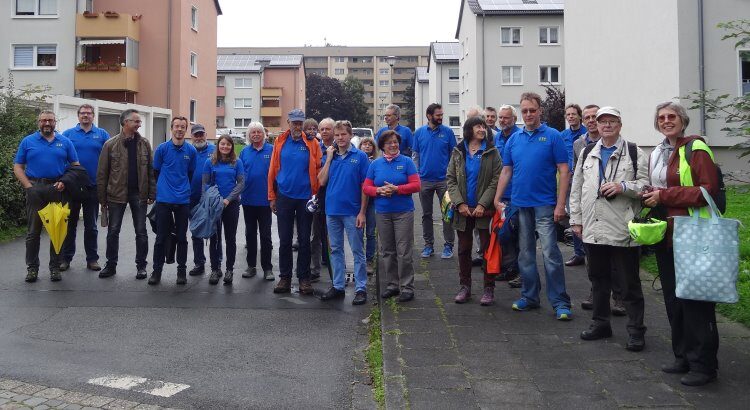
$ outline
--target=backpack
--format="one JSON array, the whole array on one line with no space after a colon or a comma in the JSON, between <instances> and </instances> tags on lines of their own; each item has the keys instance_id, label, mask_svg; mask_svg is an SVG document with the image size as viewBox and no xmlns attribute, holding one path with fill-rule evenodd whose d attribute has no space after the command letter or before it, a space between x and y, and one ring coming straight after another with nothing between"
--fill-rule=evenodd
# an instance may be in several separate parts
<instances>
[{"instance_id":1,"label":"backpack","mask_svg":"<svg viewBox=\"0 0 750 410\"><path fill-rule=\"evenodd\" d=\"M717 194L712 197L720 212L723 215L726 211L726 189L722 172L720 167L716 163L712 152L703 141L697 140L701 143L696 148L707 152L716 166L717 170L718 184L719 190ZM693 150L693 145L696 140L694 139L687 143L684 147L684 157L689 167Z\"/></svg>"},{"instance_id":2,"label":"backpack","mask_svg":"<svg viewBox=\"0 0 750 410\"><path fill-rule=\"evenodd\" d=\"M631 160L632 166L633 166L634 178L637 177L637 166L638 168L637 159L637 144L631 142L627 142L629 156ZM588 155L593 149L597 142L592 142L586 146L581 156L582 163L585 162Z\"/></svg>"},{"instance_id":3,"label":"backpack","mask_svg":"<svg viewBox=\"0 0 750 410\"><path fill-rule=\"evenodd\" d=\"M193 237L205 239L209 238L215 234L217 230L218 221L221 217L224 205L223 200L216 185L212 185L205 191L197 205L191 210L190 221L190 230Z\"/></svg>"}]
</instances>

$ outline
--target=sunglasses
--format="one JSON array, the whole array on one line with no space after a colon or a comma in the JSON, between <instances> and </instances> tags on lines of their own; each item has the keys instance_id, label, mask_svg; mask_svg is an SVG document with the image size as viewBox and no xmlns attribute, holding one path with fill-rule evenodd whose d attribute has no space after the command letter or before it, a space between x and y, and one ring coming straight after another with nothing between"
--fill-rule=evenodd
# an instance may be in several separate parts
<instances>
[{"instance_id":1,"label":"sunglasses","mask_svg":"<svg viewBox=\"0 0 750 410\"><path fill-rule=\"evenodd\" d=\"M677 119L677 115L673 113L669 113L671 114L665 114L656 116L659 123L662 123L668 120L669 121L674 121Z\"/></svg>"}]
</instances>

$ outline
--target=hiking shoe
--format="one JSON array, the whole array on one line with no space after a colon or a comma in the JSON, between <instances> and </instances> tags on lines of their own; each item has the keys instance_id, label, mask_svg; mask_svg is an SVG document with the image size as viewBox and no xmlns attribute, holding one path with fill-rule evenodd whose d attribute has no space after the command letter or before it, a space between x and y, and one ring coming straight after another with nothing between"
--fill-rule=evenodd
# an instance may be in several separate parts
<instances>
[{"instance_id":1,"label":"hiking shoe","mask_svg":"<svg viewBox=\"0 0 750 410\"><path fill-rule=\"evenodd\" d=\"M515 279L510 280L507 282L509 287L512 288L521 288L522 286L522 278L520 274L519 275L514 278Z\"/></svg>"},{"instance_id":2,"label":"hiking shoe","mask_svg":"<svg viewBox=\"0 0 750 410\"><path fill-rule=\"evenodd\" d=\"M690 371L684 376L679 380L683 385L690 386L702 386L716 380L717 375L715 371L709 374L696 372L697 371Z\"/></svg>"},{"instance_id":3,"label":"hiking shoe","mask_svg":"<svg viewBox=\"0 0 750 410\"><path fill-rule=\"evenodd\" d=\"M38 271L33 269L28 269L27 272L27 274L25 278L25 281L30 283L32 282L36 282L36 281L38 277Z\"/></svg>"},{"instance_id":4,"label":"hiking shoe","mask_svg":"<svg viewBox=\"0 0 750 410\"><path fill-rule=\"evenodd\" d=\"M483 306L490 306L494 304L494 288L492 287L485 287L484 290L482 297L480 300L480 305Z\"/></svg>"},{"instance_id":5,"label":"hiking shoe","mask_svg":"<svg viewBox=\"0 0 750 410\"><path fill-rule=\"evenodd\" d=\"M101 278L105 278L113 276L116 274L116 266L111 264L105 264L105 267L100 271L99 272L98 277Z\"/></svg>"},{"instance_id":6,"label":"hiking shoe","mask_svg":"<svg viewBox=\"0 0 750 410\"><path fill-rule=\"evenodd\" d=\"M453 245L449 244L445 244L444 248L441 254L441 258L444 259L449 259L453 257Z\"/></svg>"},{"instance_id":7,"label":"hiking shoe","mask_svg":"<svg viewBox=\"0 0 750 410\"><path fill-rule=\"evenodd\" d=\"M395 288L387 288L381 295L382 299L387 299L396 296L398 296L400 293L399 289Z\"/></svg>"},{"instance_id":8,"label":"hiking shoe","mask_svg":"<svg viewBox=\"0 0 750 410\"><path fill-rule=\"evenodd\" d=\"M414 299L414 293L411 291L403 291L405 292L401 292L401 293L397 299L397 302L402 303L410 301Z\"/></svg>"},{"instance_id":9,"label":"hiking shoe","mask_svg":"<svg viewBox=\"0 0 750 410\"><path fill-rule=\"evenodd\" d=\"M623 304L622 300L616 300L615 298L613 306L611 308L611 312L613 316L618 316L622 317L627 315L627 312Z\"/></svg>"},{"instance_id":10,"label":"hiking shoe","mask_svg":"<svg viewBox=\"0 0 750 410\"><path fill-rule=\"evenodd\" d=\"M587 299L582 302L581 303L581 308L585 310L592 310L593 308L593 289L591 289Z\"/></svg>"},{"instance_id":11,"label":"hiking shoe","mask_svg":"<svg viewBox=\"0 0 750 410\"><path fill-rule=\"evenodd\" d=\"M243 278L251 278L257 275L257 271L256 267L248 267L244 273L242 275Z\"/></svg>"},{"instance_id":12,"label":"hiking shoe","mask_svg":"<svg viewBox=\"0 0 750 410\"><path fill-rule=\"evenodd\" d=\"M427 258L433 255L434 251L433 247L429 245L425 246L421 254L422 259L423 258Z\"/></svg>"},{"instance_id":13,"label":"hiking shoe","mask_svg":"<svg viewBox=\"0 0 750 410\"><path fill-rule=\"evenodd\" d=\"M99 271L101 270L101 266L99 265L98 261L87 262L87 269L90 270L95 271Z\"/></svg>"},{"instance_id":14,"label":"hiking shoe","mask_svg":"<svg viewBox=\"0 0 750 410\"><path fill-rule=\"evenodd\" d=\"M197 276L201 275L205 273L205 269L204 265L197 265L187 273L191 276Z\"/></svg>"},{"instance_id":15,"label":"hiking shoe","mask_svg":"<svg viewBox=\"0 0 750 410\"><path fill-rule=\"evenodd\" d=\"M341 299L345 298L345 292L343 289L341 290L334 288L336 287L330 287L326 292L321 295L321 300L324 301L332 300L337 299Z\"/></svg>"},{"instance_id":16,"label":"hiking shoe","mask_svg":"<svg viewBox=\"0 0 750 410\"><path fill-rule=\"evenodd\" d=\"M137 270L136 279L139 280L146 279L148 275L147 274L146 270L144 268L140 268L138 269Z\"/></svg>"},{"instance_id":17,"label":"hiking shoe","mask_svg":"<svg viewBox=\"0 0 750 410\"><path fill-rule=\"evenodd\" d=\"M187 284L187 280L186 276L187 276L185 271L180 272L179 270L177 273L176 285L183 285Z\"/></svg>"},{"instance_id":18,"label":"hiking shoe","mask_svg":"<svg viewBox=\"0 0 750 410\"><path fill-rule=\"evenodd\" d=\"M148 284L151 285L156 285L160 283L161 276L161 272L153 271L148 281Z\"/></svg>"},{"instance_id":19,"label":"hiking shoe","mask_svg":"<svg viewBox=\"0 0 750 410\"><path fill-rule=\"evenodd\" d=\"M568 321L572 320L572 314L569 308L563 307L561 307L556 309L556 319L562 321Z\"/></svg>"},{"instance_id":20,"label":"hiking shoe","mask_svg":"<svg viewBox=\"0 0 750 410\"><path fill-rule=\"evenodd\" d=\"M62 279L61 272L57 270L50 272L50 279L52 282L56 282L61 280Z\"/></svg>"},{"instance_id":21,"label":"hiking shoe","mask_svg":"<svg viewBox=\"0 0 750 410\"><path fill-rule=\"evenodd\" d=\"M291 278L281 277L276 285L273 290L273 293L289 293L291 290Z\"/></svg>"},{"instance_id":22,"label":"hiking shoe","mask_svg":"<svg viewBox=\"0 0 750 410\"><path fill-rule=\"evenodd\" d=\"M454 302L458 304L463 304L467 302L471 297L471 292L470 288L466 286L462 286L459 291L456 295L454 299Z\"/></svg>"},{"instance_id":23,"label":"hiking shoe","mask_svg":"<svg viewBox=\"0 0 750 410\"><path fill-rule=\"evenodd\" d=\"M352 301L352 305L362 305L366 303L367 301L367 293L364 291L357 291L353 300Z\"/></svg>"},{"instance_id":24,"label":"hiking shoe","mask_svg":"<svg viewBox=\"0 0 750 410\"><path fill-rule=\"evenodd\" d=\"M219 279L222 275L221 271L217 269L212 269L211 273L209 277L209 284L214 285L218 284Z\"/></svg>"},{"instance_id":25,"label":"hiking shoe","mask_svg":"<svg viewBox=\"0 0 750 410\"><path fill-rule=\"evenodd\" d=\"M589 328L581 332L580 337L583 340L591 341L600 339L604 338L608 338L612 336L612 328L608 325L599 325L591 324Z\"/></svg>"},{"instance_id":26,"label":"hiking shoe","mask_svg":"<svg viewBox=\"0 0 750 410\"><path fill-rule=\"evenodd\" d=\"M59 269L62 273L62 271L67 271L70 267L70 262L68 261L64 261L59 264Z\"/></svg>"},{"instance_id":27,"label":"hiking shoe","mask_svg":"<svg viewBox=\"0 0 750 410\"><path fill-rule=\"evenodd\" d=\"M275 278L272 270L270 269L266 269L268 270L264 270L264 280L271 281L275 280Z\"/></svg>"},{"instance_id":28,"label":"hiking shoe","mask_svg":"<svg viewBox=\"0 0 750 410\"><path fill-rule=\"evenodd\" d=\"M309 279L301 279L299 283L299 293L303 295L309 295L313 294L313 288Z\"/></svg>"},{"instance_id":29,"label":"hiking shoe","mask_svg":"<svg viewBox=\"0 0 750 410\"><path fill-rule=\"evenodd\" d=\"M642 351L645 347L645 339L643 335L631 334L626 344L625 348L629 351L638 352Z\"/></svg>"},{"instance_id":30,"label":"hiking shoe","mask_svg":"<svg viewBox=\"0 0 750 410\"><path fill-rule=\"evenodd\" d=\"M539 304L532 304L528 302L525 298L521 298L512 303L512 309L516 311L527 311L527 310L539 308Z\"/></svg>"},{"instance_id":31,"label":"hiking shoe","mask_svg":"<svg viewBox=\"0 0 750 410\"><path fill-rule=\"evenodd\" d=\"M367 260L366 271L368 276L373 274L375 270L375 261L373 260L369 260L368 262Z\"/></svg>"},{"instance_id":32,"label":"hiking shoe","mask_svg":"<svg viewBox=\"0 0 750 410\"><path fill-rule=\"evenodd\" d=\"M231 286L233 281L233 269L226 269L225 275L223 281L225 286L226 285Z\"/></svg>"}]
</instances>

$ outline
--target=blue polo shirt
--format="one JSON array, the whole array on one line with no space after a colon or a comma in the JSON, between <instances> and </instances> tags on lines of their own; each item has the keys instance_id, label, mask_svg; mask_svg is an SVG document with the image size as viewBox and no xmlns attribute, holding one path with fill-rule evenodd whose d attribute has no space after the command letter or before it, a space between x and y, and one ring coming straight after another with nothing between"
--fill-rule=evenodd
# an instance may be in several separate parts
<instances>
[{"instance_id":1,"label":"blue polo shirt","mask_svg":"<svg viewBox=\"0 0 750 410\"><path fill-rule=\"evenodd\" d=\"M251 145L245 147L241 152L239 157L242 161L245 173L245 187L241 195L241 204L247 206L269 206L267 191L268 193L268 173L273 149L273 145L265 142L261 149L257 149Z\"/></svg>"},{"instance_id":2,"label":"blue polo shirt","mask_svg":"<svg viewBox=\"0 0 750 410\"><path fill-rule=\"evenodd\" d=\"M103 145L110 137L109 133L104 129L94 126L87 132L82 129L78 123L76 126L63 132L63 136L70 139L78 155L80 164L85 168L93 185L96 185L96 178L99 156L102 150Z\"/></svg>"},{"instance_id":3,"label":"blue polo shirt","mask_svg":"<svg viewBox=\"0 0 750 410\"><path fill-rule=\"evenodd\" d=\"M367 179L372 180L374 185L377 187L384 186L386 181L396 186L408 183L408 177L417 173L416 167L413 161L408 156L400 155L389 162L383 157L374 160L370 165L367 172ZM414 204L411 195L394 194L392 197L383 197L379 196L374 199L376 213L389 213L410 212L414 211Z\"/></svg>"},{"instance_id":4,"label":"blue polo shirt","mask_svg":"<svg viewBox=\"0 0 750 410\"><path fill-rule=\"evenodd\" d=\"M521 128L516 125L514 125L509 136L506 139L501 131L495 135L495 145L501 157L502 161L504 157L504 149L505 145L510 138L517 132L521 131ZM501 199L507 201L511 201L512 195L512 177L508 183Z\"/></svg>"},{"instance_id":5,"label":"blue polo shirt","mask_svg":"<svg viewBox=\"0 0 750 410\"><path fill-rule=\"evenodd\" d=\"M222 198L227 198L235 187L236 187L238 178L244 175L244 167L242 159L237 158L234 165L228 162L218 161L214 165L209 157L204 163L202 170L202 175L210 175L209 184L215 184L217 187Z\"/></svg>"},{"instance_id":6,"label":"blue polo shirt","mask_svg":"<svg viewBox=\"0 0 750 410\"><path fill-rule=\"evenodd\" d=\"M413 148L414 142L414 137L411 131L408 127L399 124L392 130L399 134L401 138L400 149L400 153L404 155L410 156ZM377 131L375 136L376 146L382 133L391 129L387 125Z\"/></svg>"},{"instance_id":7,"label":"blue polo shirt","mask_svg":"<svg viewBox=\"0 0 750 410\"><path fill-rule=\"evenodd\" d=\"M467 195L466 202L468 206L472 208L477 206L478 201L477 194L478 177L479 175L481 160L482 155L486 149L486 140L483 141L480 149L473 155L470 154L468 144L464 140L464 146L466 150L465 161L465 169L467 188Z\"/></svg>"},{"instance_id":8,"label":"blue polo shirt","mask_svg":"<svg viewBox=\"0 0 750 410\"><path fill-rule=\"evenodd\" d=\"M53 141L49 142L38 131L25 137L19 145L14 161L17 164L25 165L25 173L27 177L34 178L39 178L54 179L63 175L70 163L78 162L78 155L71 141L59 133L55 132Z\"/></svg>"},{"instance_id":9,"label":"blue polo shirt","mask_svg":"<svg viewBox=\"0 0 750 410\"><path fill-rule=\"evenodd\" d=\"M310 153L303 136L299 141L295 141L290 135L284 143L281 149L280 158L280 168L276 178L277 185L279 193L287 197L294 199L310 199L312 190L310 184L309 167Z\"/></svg>"},{"instance_id":10,"label":"blue polo shirt","mask_svg":"<svg viewBox=\"0 0 750 410\"><path fill-rule=\"evenodd\" d=\"M367 175L369 160L366 154L350 144L350 149L343 155L335 153L330 165L326 193L325 213L329 216L356 216L360 212L361 203L362 185Z\"/></svg>"},{"instance_id":11,"label":"blue polo shirt","mask_svg":"<svg viewBox=\"0 0 750 410\"><path fill-rule=\"evenodd\" d=\"M530 133L525 128L512 135L504 147L503 160L503 166L513 166L513 184L512 201L515 206L522 207L530 207L556 205L557 181L556 177L558 164L567 163L568 158L564 142L558 131L542 123L539 128Z\"/></svg>"},{"instance_id":12,"label":"blue polo shirt","mask_svg":"<svg viewBox=\"0 0 750 410\"><path fill-rule=\"evenodd\" d=\"M194 172L191 181L191 202L197 202L200 198L202 194L202 167L199 172ZM201 149L196 149L197 154L196 159L196 163L198 167L201 167L216 149L215 145L207 142L207 145Z\"/></svg>"},{"instance_id":13,"label":"blue polo shirt","mask_svg":"<svg viewBox=\"0 0 750 410\"><path fill-rule=\"evenodd\" d=\"M174 145L170 139L158 146L154 153L153 168L159 172L156 189L157 189L156 202L175 204L189 204L191 193L191 181L189 176L196 170L197 162L197 151L190 143L184 143L180 146Z\"/></svg>"},{"instance_id":14,"label":"blue polo shirt","mask_svg":"<svg viewBox=\"0 0 750 410\"><path fill-rule=\"evenodd\" d=\"M569 160L568 160L570 171L572 174L574 170L573 162L574 160L574 152L573 145L576 140L582 135L586 134L588 130L585 126L581 125L578 130L573 131L570 127L561 132L561 135L565 143L565 146L568 153Z\"/></svg>"},{"instance_id":15,"label":"blue polo shirt","mask_svg":"<svg viewBox=\"0 0 750 410\"><path fill-rule=\"evenodd\" d=\"M452 150L456 145L456 138L454 132L448 127L442 124L432 130L428 125L423 126L416 130L414 137L414 145L413 150L419 154L419 175L421 180L433 182L442 181L446 179L447 168Z\"/></svg>"}]
</instances>

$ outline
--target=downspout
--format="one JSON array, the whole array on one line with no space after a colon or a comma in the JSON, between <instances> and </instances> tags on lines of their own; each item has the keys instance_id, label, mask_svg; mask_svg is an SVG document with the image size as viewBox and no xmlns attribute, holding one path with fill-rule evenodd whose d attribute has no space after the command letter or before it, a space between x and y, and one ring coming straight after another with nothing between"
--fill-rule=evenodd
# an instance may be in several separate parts
<instances>
[{"instance_id":1,"label":"downspout","mask_svg":"<svg viewBox=\"0 0 750 410\"><path fill-rule=\"evenodd\" d=\"M705 91L705 76L704 53L704 23L703 0L698 0L698 21L699 37L698 41L699 75L699 91L704 94ZM700 108L700 136L706 136L706 120L705 116L706 112L705 105L701 103Z\"/></svg>"},{"instance_id":2,"label":"downspout","mask_svg":"<svg viewBox=\"0 0 750 410\"><path fill-rule=\"evenodd\" d=\"M173 1L169 0L168 5L168 16L167 27L168 33L167 54L167 70L166 93L166 104L167 108L171 109L171 68L172 70L171 63L172 35L172 13Z\"/></svg>"},{"instance_id":3,"label":"downspout","mask_svg":"<svg viewBox=\"0 0 750 410\"><path fill-rule=\"evenodd\" d=\"M481 97L482 105L481 103L482 108L486 107L485 100L486 71L485 62L485 51L484 47L485 43L485 18L486 14L482 13L482 37L481 35L482 44L481 50L482 54L482 71L481 69L482 77ZM478 51L481 49L479 48L476 50Z\"/></svg>"}]
</instances>

